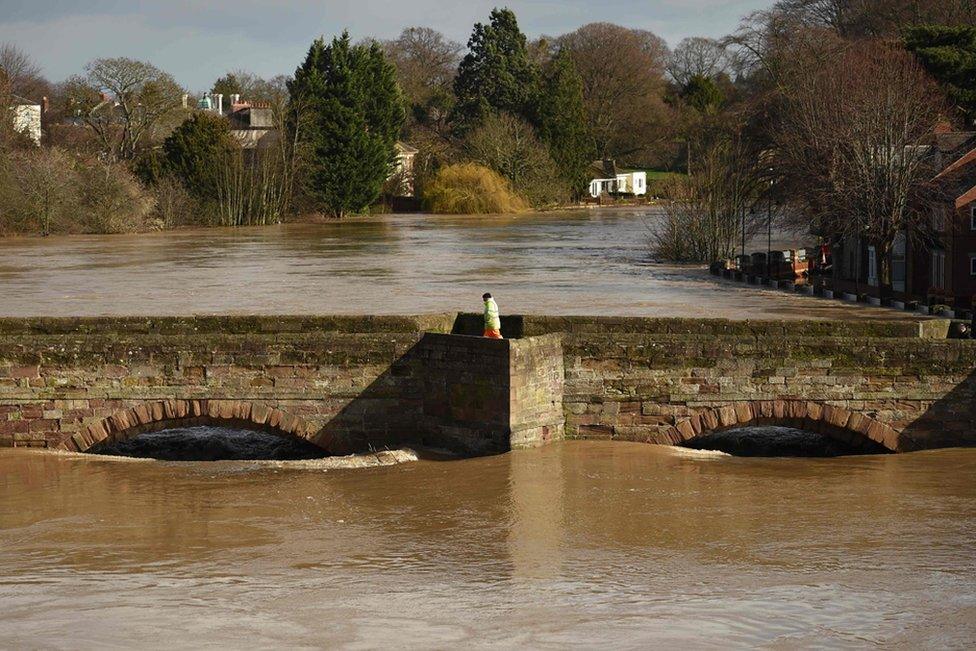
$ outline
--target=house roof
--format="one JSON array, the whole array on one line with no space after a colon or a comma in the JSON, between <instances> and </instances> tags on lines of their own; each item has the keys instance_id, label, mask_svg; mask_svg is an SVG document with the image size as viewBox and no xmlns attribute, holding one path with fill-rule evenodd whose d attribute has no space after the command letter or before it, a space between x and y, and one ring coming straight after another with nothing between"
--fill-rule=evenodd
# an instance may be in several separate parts
<instances>
[{"instance_id":1,"label":"house roof","mask_svg":"<svg viewBox=\"0 0 976 651\"><path fill-rule=\"evenodd\" d=\"M976 132L968 131L947 131L935 134L935 143L939 151L948 154L952 154L957 152L962 149L966 151L976 146Z\"/></svg>"},{"instance_id":2,"label":"house roof","mask_svg":"<svg viewBox=\"0 0 976 651\"><path fill-rule=\"evenodd\" d=\"M976 201L976 186L974 186L956 199L955 204L956 209L959 210Z\"/></svg>"},{"instance_id":3,"label":"house roof","mask_svg":"<svg viewBox=\"0 0 976 651\"><path fill-rule=\"evenodd\" d=\"M973 163L976 159L976 148L973 148L959 158L940 172L936 177L938 179L949 175Z\"/></svg>"},{"instance_id":4,"label":"house roof","mask_svg":"<svg viewBox=\"0 0 976 651\"><path fill-rule=\"evenodd\" d=\"M415 154L420 153L418 149L407 144L401 141L396 141L396 147L404 154Z\"/></svg>"},{"instance_id":5,"label":"house roof","mask_svg":"<svg viewBox=\"0 0 976 651\"><path fill-rule=\"evenodd\" d=\"M39 106L38 103L31 100L15 94L11 95L12 101L12 105L16 106L20 105Z\"/></svg>"}]
</instances>

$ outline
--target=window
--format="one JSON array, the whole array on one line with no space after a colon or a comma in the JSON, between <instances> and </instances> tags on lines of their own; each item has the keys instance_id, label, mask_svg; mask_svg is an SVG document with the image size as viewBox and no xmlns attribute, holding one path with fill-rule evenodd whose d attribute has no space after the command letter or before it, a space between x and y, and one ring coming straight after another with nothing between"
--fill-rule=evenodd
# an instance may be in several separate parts
<instances>
[{"instance_id":1,"label":"window","mask_svg":"<svg viewBox=\"0 0 976 651\"><path fill-rule=\"evenodd\" d=\"M876 247L874 246L868 246L868 285L875 287L879 285L877 260Z\"/></svg>"},{"instance_id":2,"label":"window","mask_svg":"<svg viewBox=\"0 0 976 651\"><path fill-rule=\"evenodd\" d=\"M970 268L971 276L976 276L976 254L970 254L969 258L970 262Z\"/></svg>"},{"instance_id":3,"label":"window","mask_svg":"<svg viewBox=\"0 0 976 651\"><path fill-rule=\"evenodd\" d=\"M976 230L976 206L972 206L970 209L970 218L971 230Z\"/></svg>"},{"instance_id":4,"label":"window","mask_svg":"<svg viewBox=\"0 0 976 651\"><path fill-rule=\"evenodd\" d=\"M945 252L940 250L932 251L931 266L931 287L942 289L945 285Z\"/></svg>"}]
</instances>

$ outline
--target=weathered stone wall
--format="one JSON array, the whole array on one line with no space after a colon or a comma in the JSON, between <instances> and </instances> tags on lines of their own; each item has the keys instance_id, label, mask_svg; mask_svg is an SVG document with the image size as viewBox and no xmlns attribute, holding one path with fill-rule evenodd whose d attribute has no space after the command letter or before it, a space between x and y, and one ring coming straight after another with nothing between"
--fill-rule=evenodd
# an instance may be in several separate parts
<instances>
[{"instance_id":1,"label":"weathered stone wall","mask_svg":"<svg viewBox=\"0 0 976 651\"><path fill-rule=\"evenodd\" d=\"M82 446L73 436L116 413L140 405L195 400L199 415L209 415L208 402L224 420L240 420L242 405L253 405L256 410L276 410L291 418L284 430L312 439L321 446L338 451L360 448L367 439L377 445L399 442L412 432L421 407L419 393L410 386L419 373L409 353L422 340L419 332L360 334L333 332L283 332L263 334L226 334L214 332L162 334L133 331L113 332L110 323L103 323L101 331L0 336L0 444L77 448ZM148 422L121 424L147 425L160 419L150 413Z\"/></svg>"},{"instance_id":2,"label":"weathered stone wall","mask_svg":"<svg viewBox=\"0 0 976 651\"><path fill-rule=\"evenodd\" d=\"M561 335L548 335L511 341L510 370L511 385L510 390L511 415L510 420L511 448L532 447L565 438L565 420L563 408L563 395L565 374Z\"/></svg>"},{"instance_id":3,"label":"weathered stone wall","mask_svg":"<svg viewBox=\"0 0 976 651\"><path fill-rule=\"evenodd\" d=\"M181 419L250 424L301 437L336 452L407 443L444 447L468 454L497 452L568 436L676 443L705 432L746 423L782 423L814 428L900 450L976 443L976 341L945 340L945 322L746 322L580 317L508 317L509 333L526 338L498 341L444 334L474 329L478 315L434 315L419 317L239 317L63 319L0 319L0 445L85 448L104 438L159 427Z\"/></svg>"},{"instance_id":4,"label":"weathered stone wall","mask_svg":"<svg viewBox=\"0 0 976 651\"><path fill-rule=\"evenodd\" d=\"M429 445L445 447L468 454L483 454L504 452L510 449L510 430L509 369L510 341L435 334L427 334L423 340L424 344L417 353L422 356L422 408L424 419L425 440Z\"/></svg>"},{"instance_id":5,"label":"weathered stone wall","mask_svg":"<svg viewBox=\"0 0 976 651\"><path fill-rule=\"evenodd\" d=\"M565 335L566 381L564 402L568 437L607 438L674 444L703 432L748 423L792 424L803 427L859 434L890 449L906 450L953 445L976 444L976 342L921 338L917 330L915 336L879 337L800 336L767 333L750 335L609 333L590 330Z\"/></svg>"},{"instance_id":6,"label":"weathered stone wall","mask_svg":"<svg viewBox=\"0 0 976 651\"><path fill-rule=\"evenodd\" d=\"M336 453L403 444L420 444L472 455L510 450L516 421L520 445L561 436L562 411L550 407L560 403L561 393L545 397L550 410L544 414L537 403L544 387L562 388L551 379L562 356L550 341L543 361L529 355L513 374L513 344L535 351L532 341L516 342L446 335L453 326L453 314L422 317L214 317L142 319L0 319L0 446L58 447L83 450L107 438L183 423L213 422L255 426L306 439ZM547 384L534 381L538 365ZM513 387L518 387L516 408Z\"/></svg>"},{"instance_id":7,"label":"weathered stone wall","mask_svg":"<svg viewBox=\"0 0 976 651\"><path fill-rule=\"evenodd\" d=\"M835 336L846 337L920 338L946 339L950 321L939 319L883 321L747 320L668 318L578 316L502 315L502 331L506 338L518 338L557 333L576 334L712 335L725 336L762 337L778 336L811 337ZM465 313L457 315L453 328L454 334L481 335L484 319L481 314Z\"/></svg>"}]
</instances>

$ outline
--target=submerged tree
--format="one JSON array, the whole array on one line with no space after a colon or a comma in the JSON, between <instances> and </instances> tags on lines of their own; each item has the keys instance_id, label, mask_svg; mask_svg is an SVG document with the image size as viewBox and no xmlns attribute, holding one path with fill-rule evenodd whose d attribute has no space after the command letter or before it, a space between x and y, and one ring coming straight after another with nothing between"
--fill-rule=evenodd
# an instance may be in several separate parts
<instances>
[{"instance_id":1,"label":"submerged tree","mask_svg":"<svg viewBox=\"0 0 976 651\"><path fill-rule=\"evenodd\" d=\"M163 172L175 176L193 196L202 201L210 201L216 198L217 188L217 181L221 168L227 165L233 152L238 146L232 134L227 120L211 112L198 112L185 121L170 134L163 144Z\"/></svg>"},{"instance_id":2,"label":"submerged tree","mask_svg":"<svg viewBox=\"0 0 976 651\"><path fill-rule=\"evenodd\" d=\"M405 117L401 93L397 84L395 68L388 62L378 44L351 46L349 35L345 33L327 46L322 39L317 39L310 48L305 61L296 71L294 79L289 85L291 113L287 123L291 138L301 150L301 189L312 206L338 219L351 212L362 211L377 199L395 161L395 144Z\"/></svg>"},{"instance_id":3,"label":"submerged tree","mask_svg":"<svg viewBox=\"0 0 976 651\"><path fill-rule=\"evenodd\" d=\"M731 257L744 238L752 234L757 226L756 218L751 209L761 198L765 184L754 144L745 140L740 133L732 129L716 128L701 135L694 143L696 164L694 174L672 178L664 186L663 220L653 230L651 247L655 256L668 260L687 263L708 263Z\"/></svg>"},{"instance_id":4,"label":"submerged tree","mask_svg":"<svg viewBox=\"0 0 976 651\"><path fill-rule=\"evenodd\" d=\"M508 180L515 191L535 207L540 208L564 202L569 193L565 183L561 181L558 168L546 147L536 135L533 127L524 120L506 113L489 115L466 139L464 149L469 159L493 170Z\"/></svg>"}]
</instances>

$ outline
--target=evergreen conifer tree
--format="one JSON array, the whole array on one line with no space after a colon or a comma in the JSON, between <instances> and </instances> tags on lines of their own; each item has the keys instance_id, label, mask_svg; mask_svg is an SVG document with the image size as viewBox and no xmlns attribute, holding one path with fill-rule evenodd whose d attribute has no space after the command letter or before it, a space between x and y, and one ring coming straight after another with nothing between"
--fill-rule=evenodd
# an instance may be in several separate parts
<instances>
[{"instance_id":1,"label":"evergreen conifer tree","mask_svg":"<svg viewBox=\"0 0 976 651\"><path fill-rule=\"evenodd\" d=\"M196 112L171 133L164 142L162 166L164 172L171 174L180 181L190 194L205 202L214 201L217 191L217 183L219 171L228 161L232 152L239 146L235 140L226 119L213 113Z\"/></svg>"},{"instance_id":2,"label":"evergreen conifer tree","mask_svg":"<svg viewBox=\"0 0 976 651\"><path fill-rule=\"evenodd\" d=\"M545 67L542 73L533 119L541 139L546 144L562 178L570 189L573 197L577 198L582 194L588 179L588 167L592 158L592 145L588 133L583 98L582 82L568 53L560 50Z\"/></svg>"},{"instance_id":3,"label":"evergreen conifer tree","mask_svg":"<svg viewBox=\"0 0 976 651\"><path fill-rule=\"evenodd\" d=\"M301 152L301 188L313 206L336 218L365 209L378 198L383 184L392 169L396 157L395 143L405 117L401 94L394 69L377 45L352 45L347 32L327 45L319 38L312 44L305 60L289 84L291 114L288 120L289 133Z\"/></svg>"},{"instance_id":4,"label":"evergreen conifer tree","mask_svg":"<svg viewBox=\"0 0 976 651\"><path fill-rule=\"evenodd\" d=\"M491 12L489 24L476 23L468 44L469 52L461 61L454 87L457 100L453 116L456 129L463 134L478 126L481 119L491 112L507 112L522 118L529 117L538 86L538 72L529 57L526 37L520 30L514 13L508 9L495 9Z\"/></svg>"},{"instance_id":5,"label":"evergreen conifer tree","mask_svg":"<svg viewBox=\"0 0 976 651\"><path fill-rule=\"evenodd\" d=\"M946 86L949 95L970 121L976 121L976 26L920 25L906 29L904 39L907 50L914 52L928 72L937 80Z\"/></svg>"}]
</instances>

